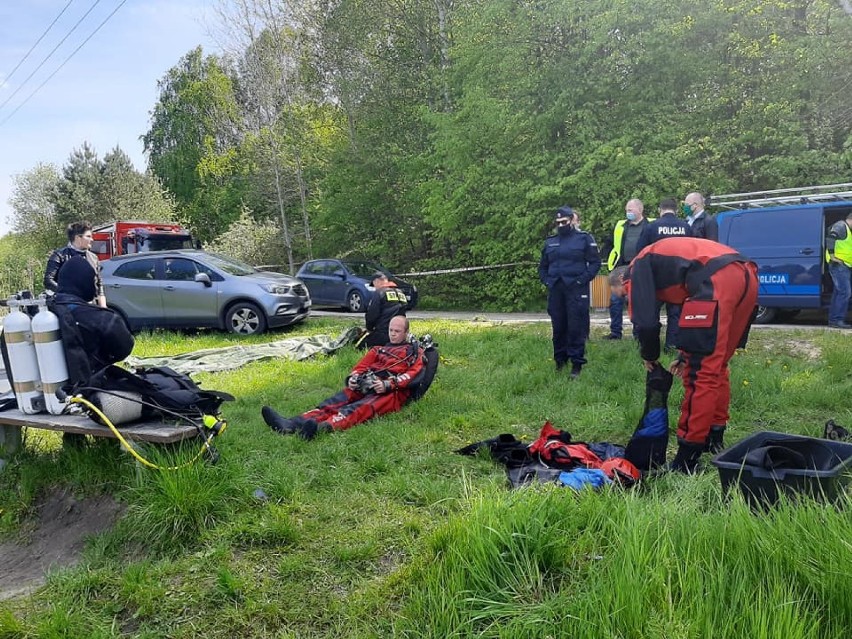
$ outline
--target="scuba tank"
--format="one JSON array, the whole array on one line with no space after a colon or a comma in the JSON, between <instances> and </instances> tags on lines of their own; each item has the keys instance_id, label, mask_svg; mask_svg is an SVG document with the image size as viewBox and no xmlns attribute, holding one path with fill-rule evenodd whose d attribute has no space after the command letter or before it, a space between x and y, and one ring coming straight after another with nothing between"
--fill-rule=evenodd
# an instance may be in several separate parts
<instances>
[{"instance_id":1,"label":"scuba tank","mask_svg":"<svg viewBox=\"0 0 852 639\"><path fill-rule=\"evenodd\" d=\"M31 331L41 377L43 397L48 412L55 415L62 414L67 402L58 400L56 392L60 387L68 382L68 370L60 330L58 317L47 308L45 296L40 296L38 300L39 311L31 321Z\"/></svg>"},{"instance_id":2,"label":"scuba tank","mask_svg":"<svg viewBox=\"0 0 852 639\"><path fill-rule=\"evenodd\" d=\"M33 338L30 317L20 309L28 304L12 297L8 302L11 311L4 321L4 337L7 349L13 385L19 408L24 414L35 414L41 412L45 409L44 398L41 389L40 373Z\"/></svg>"}]
</instances>

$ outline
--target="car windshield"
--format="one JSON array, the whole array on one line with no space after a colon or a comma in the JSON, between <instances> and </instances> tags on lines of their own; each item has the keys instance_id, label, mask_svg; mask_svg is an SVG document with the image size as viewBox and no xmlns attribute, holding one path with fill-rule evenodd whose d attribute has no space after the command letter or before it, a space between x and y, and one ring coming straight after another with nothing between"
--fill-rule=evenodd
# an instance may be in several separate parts
<instances>
[{"instance_id":1,"label":"car windshield","mask_svg":"<svg viewBox=\"0 0 852 639\"><path fill-rule=\"evenodd\" d=\"M370 280L376 271L381 271L388 275L388 271L380 265L373 262L363 261L346 261L345 265L350 272L359 277Z\"/></svg>"},{"instance_id":2,"label":"car windshield","mask_svg":"<svg viewBox=\"0 0 852 639\"><path fill-rule=\"evenodd\" d=\"M158 236L152 235L145 239L144 243L142 243L142 251L164 251L184 249L190 249L194 247L191 236Z\"/></svg>"},{"instance_id":3,"label":"car windshield","mask_svg":"<svg viewBox=\"0 0 852 639\"><path fill-rule=\"evenodd\" d=\"M203 253L203 261L210 266L217 268L229 274L239 276L250 275L259 272L255 268L238 260L218 254L212 253Z\"/></svg>"}]
</instances>

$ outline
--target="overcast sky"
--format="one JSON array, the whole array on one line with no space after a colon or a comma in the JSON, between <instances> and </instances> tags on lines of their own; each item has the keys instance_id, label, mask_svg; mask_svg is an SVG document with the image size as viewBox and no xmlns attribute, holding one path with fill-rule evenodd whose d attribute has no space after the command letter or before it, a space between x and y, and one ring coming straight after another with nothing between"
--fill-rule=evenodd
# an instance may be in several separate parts
<instances>
[{"instance_id":1,"label":"overcast sky","mask_svg":"<svg viewBox=\"0 0 852 639\"><path fill-rule=\"evenodd\" d=\"M10 231L12 177L33 168L38 162L53 163L60 169L74 149L89 141L100 157L117 145L129 155L137 169L144 170L146 166L139 137L147 131L149 116L157 98L157 82L187 52L200 44L208 54L216 51L205 25L210 23L211 0L123 0L67 0L0 0L0 191L0 236ZM38 71L34 71L66 35L66 39ZM46 34L16 71L12 72L42 35ZM91 39L69 58L90 35ZM46 79L65 63L51 79ZM57 22L44 34L56 17Z\"/></svg>"}]
</instances>

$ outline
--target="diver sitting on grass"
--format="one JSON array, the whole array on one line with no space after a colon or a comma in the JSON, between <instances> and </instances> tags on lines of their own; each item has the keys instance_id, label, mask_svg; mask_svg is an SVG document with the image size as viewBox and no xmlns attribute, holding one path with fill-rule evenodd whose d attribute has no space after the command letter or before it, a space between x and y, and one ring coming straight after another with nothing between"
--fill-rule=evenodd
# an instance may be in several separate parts
<instances>
[{"instance_id":1,"label":"diver sitting on grass","mask_svg":"<svg viewBox=\"0 0 852 639\"><path fill-rule=\"evenodd\" d=\"M306 439L312 439L317 433L345 430L379 415L397 411L411 398L416 384L429 384L423 380L424 364L424 349L418 342L409 340L409 321L404 315L391 318L389 326L389 344L372 347L352 370L345 389L324 401L317 407L299 416L287 419L268 406L262 407L262 415L266 423L275 431L281 434L298 434Z\"/></svg>"}]
</instances>

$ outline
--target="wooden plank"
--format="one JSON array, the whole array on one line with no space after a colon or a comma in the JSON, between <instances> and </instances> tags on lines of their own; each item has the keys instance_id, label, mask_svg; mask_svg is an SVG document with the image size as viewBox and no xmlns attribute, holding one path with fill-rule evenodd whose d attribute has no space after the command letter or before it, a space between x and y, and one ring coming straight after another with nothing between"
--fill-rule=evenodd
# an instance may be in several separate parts
<instances>
[{"instance_id":1,"label":"wooden plank","mask_svg":"<svg viewBox=\"0 0 852 639\"><path fill-rule=\"evenodd\" d=\"M116 438L112 430L95 422L86 416L78 415L25 414L18 410L0 411L0 425L36 428L101 437ZM117 426L122 436L129 440L142 441L157 443L173 443L196 437L199 431L191 424L176 424L160 422L138 422Z\"/></svg>"}]
</instances>

